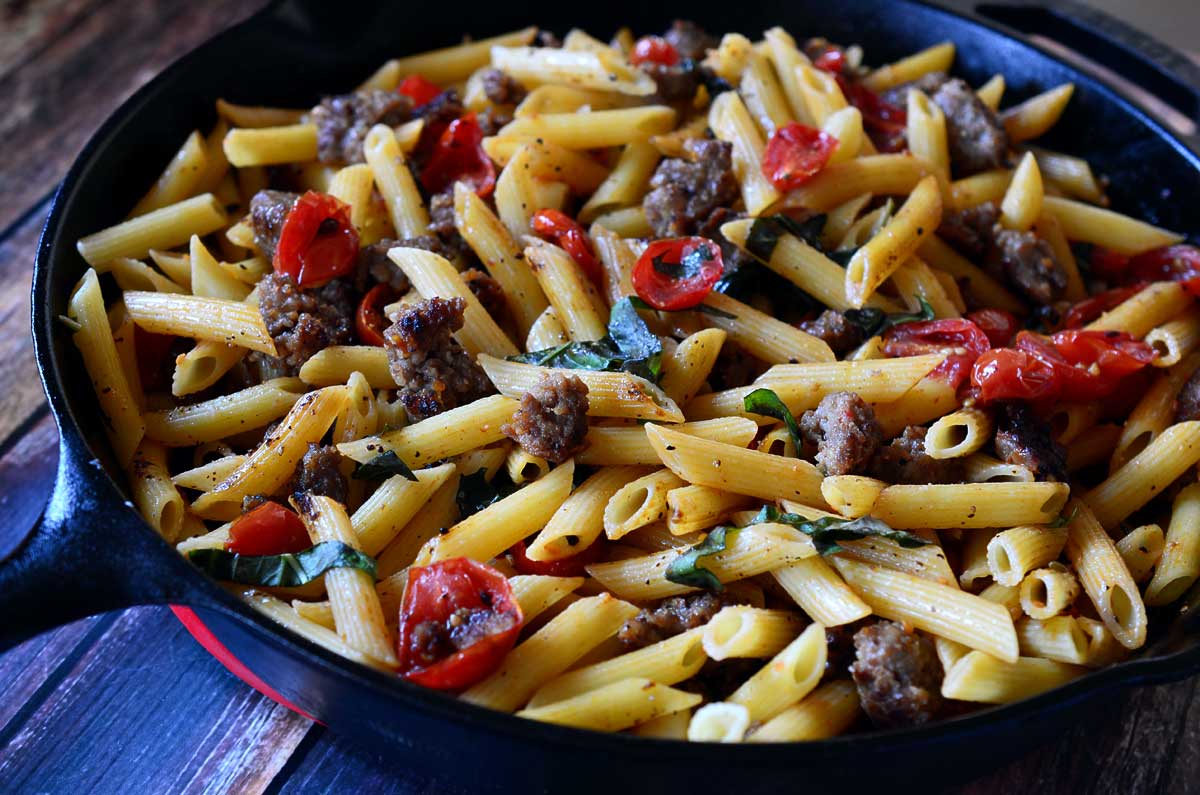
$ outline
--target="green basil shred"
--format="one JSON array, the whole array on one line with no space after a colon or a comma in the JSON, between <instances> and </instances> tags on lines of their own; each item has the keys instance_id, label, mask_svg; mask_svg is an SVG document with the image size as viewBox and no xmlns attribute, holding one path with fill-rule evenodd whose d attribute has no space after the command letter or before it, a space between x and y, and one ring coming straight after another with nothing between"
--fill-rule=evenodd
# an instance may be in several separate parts
<instances>
[{"instance_id":1,"label":"green basil shred","mask_svg":"<svg viewBox=\"0 0 1200 795\"><path fill-rule=\"evenodd\" d=\"M512 483L506 472L501 470L489 482L486 470L481 469L461 477L456 497L460 521L478 512L518 490L518 486Z\"/></svg>"},{"instance_id":2,"label":"green basil shred","mask_svg":"<svg viewBox=\"0 0 1200 795\"><path fill-rule=\"evenodd\" d=\"M753 413L780 419L788 430L798 453L802 446L802 437L799 425L791 411L772 389L764 388L759 388L746 395L743 401L745 410Z\"/></svg>"},{"instance_id":3,"label":"green basil shred","mask_svg":"<svg viewBox=\"0 0 1200 795\"><path fill-rule=\"evenodd\" d=\"M819 554L827 556L843 550L839 542L860 540L871 537L880 537L894 541L904 548L918 548L929 543L920 537L901 530L896 530L880 520L868 516L855 519L844 519L836 517L825 517L815 520L809 520L797 514L780 512L775 506L765 505L750 524L769 522L786 524L810 536Z\"/></svg>"},{"instance_id":4,"label":"green basil shred","mask_svg":"<svg viewBox=\"0 0 1200 795\"><path fill-rule=\"evenodd\" d=\"M789 234L793 235L819 250L824 251L819 242L819 236L824 227L827 216L823 214L814 215L803 221L799 221L787 215L778 214L756 218L752 223L744 245L745 251L764 262L768 262L780 238Z\"/></svg>"},{"instance_id":5,"label":"green basil shred","mask_svg":"<svg viewBox=\"0 0 1200 795\"><path fill-rule=\"evenodd\" d=\"M383 481L395 475L402 475L408 480L416 482L418 478L403 460L393 451L388 451L374 457L369 462L357 464L351 475L352 479L372 481Z\"/></svg>"},{"instance_id":6,"label":"green basil shred","mask_svg":"<svg viewBox=\"0 0 1200 795\"><path fill-rule=\"evenodd\" d=\"M340 541L326 541L301 552L276 555L254 556L241 555L222 549L197 549L188 553L189 560L209 576L218 580L256 586L281 587L293 587L305 585L334 568L351 568L367 572L374 581L376 574L376 562L372 557Z\"/></svg>"},{"instance_id":7,"label":"green basil shred","mask_svg":"<svg viewBox=\"0 0 1200 795\"><path fill-rule=\"evenodd\" d=\"M869 338L882 333L892 327L911 322L927 321L935 319L935 313L931 305L926 301L924 297L918 296L920 311L916 313L906 313L886 314L882 310L875 308L852 309L844 311L843 315L848 322L859 328L865 338Z\"/></svg>"},{"instance_id":8,"label":"green basil shred","mask_svg":"<svg viewBox=\"0 0 1200 795\"><path fill-rule=\"evenodd\" d=\"M735 527L719 526L712 530L702 542L692 547L673 560L665 574L667 580L677 584L719 592L723 590L723 585L711 571L700 565L703 558L723 552L733 540L739 529Z\"/></svg>"},{"instance_id":9,"label":"green basil shred","mask_svg":"<svg viewBox=\"0 0 1200 795\"><path fill-rule=\"evenodd\" d=\"M661 376L662 343L658 336L653 333L638 314L635 305L628 297L614 304L611 310L607 334L599 340L568 343L548 349L508 357L508 360L548 367L598 371L625 371L657 383Z\"/></svg>"}]
</instances>

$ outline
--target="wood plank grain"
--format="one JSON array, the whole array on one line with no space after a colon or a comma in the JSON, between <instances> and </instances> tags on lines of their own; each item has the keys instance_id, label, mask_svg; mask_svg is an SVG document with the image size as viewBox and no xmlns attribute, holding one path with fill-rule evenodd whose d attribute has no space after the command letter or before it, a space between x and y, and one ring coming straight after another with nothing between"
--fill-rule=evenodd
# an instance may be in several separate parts
<instances>
[{"instance_id":1,"label":"wood plank grain","mask_svg":"<svg viewBox=\"0 0 1200 795\"><path fill-rule=\"evenodd\" d=\"M99 625L101 629L112 621L103 617L93 617L66 626L54 631L34 638L0 656L0 739L16 732L9 724L29 705L36 706L39 702L37 695L50 683L51 690L57 683L55 674L60 665L82 653L80 649L81 644L95 642L98 638L93 632Z\"/></svg>"},{"instance_id":2,"label":"wood plank grain","mask_svg":"<svg viewBox=\"0 0 1200 795\"><path fill-rule=\"evenodd\" d=\"M20 544L37 521L47 501L53 485L56 473L58 436L56 427L48 412L44 412L20 437L7 445L0 443L0 483L5 484L0 490L0 516L4 516L4 523L0 525L0 559L4 558Z\"/></svg>"},{"instance_id":3,"label":"wood plank grain","mask_svg":"<svg viewBox=\"0 0 1200 795\"><path fill-rule=\"evenodd\" d=\"M13 3L2 26L6 39L9 28L28 31L21 36L23 43L12 45L28 56L0 51L0 58L11 67L0 72L0 97L5 97L5 112L0 115L0 230L4 230L51 190L91 133L128 96L168 64L220 30L245 18L263 5L262 0L211 0L205 3L161 2L154 0L67 2L57 1L45 16L40 3Z\"/></svg>"},{"instance_id":4,"label":"wood plank grain","mask_svg":"<svg viewBox=\"0 0 1200 795\"><path fill-rule=\"evenodd\" d=\"M104 636L75 663L52 696L33 712L0 750L0 792L125 792L254 793L263 791L310 727L310 721L286 710L236 680L189 637L180 623L164 608L141 608L123 612Z\"/></svg>"},{"instance_id":5,"label":"wood plank grain","mask_svg":"<svg viewBox=\"0 0 1200 795\"><path fill-rule=\"evenodd\" d=\"M30 290L33 264L39 235L49 209L49 203L45 202L31 213L0 242L0 364L0 442L26 422L44 403L44 396L35 365L30 328Z\"/></svg>"}]
</instances>

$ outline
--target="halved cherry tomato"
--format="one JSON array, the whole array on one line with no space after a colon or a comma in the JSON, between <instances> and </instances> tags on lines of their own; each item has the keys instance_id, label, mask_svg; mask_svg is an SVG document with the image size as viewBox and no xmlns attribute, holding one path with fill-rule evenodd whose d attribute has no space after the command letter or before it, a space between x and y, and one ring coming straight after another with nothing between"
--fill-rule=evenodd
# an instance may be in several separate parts
<instances>
[{"instance_id":1,"label":"halved cherry tomato","mask_svg":"<svg viewBox=\"0 0 1200 795\"><path fill-rule=\"evenodd\" d=\"M986 308L969 313L966 317L983 331L992 347L1002 347L1008 344L1021 327L1021 323L1015 315L1008 311L996 308Z\"/></svg>"},{"instance_id":2,"label":"halved cherry tomato","mask_svg":"<svg viewBox=\"0 0 1200 795\"><path fill-rule=\"evenodd\" d=\"M229 530L229 539L224 546L226 550L244 555L274 555L299 552L307 549L313 545L303 523L296 514L279 503L268 501L235 520Z\"/></svg>"},{"instance_id":3,"label":"halved cherry tomato","mask_svg":"<svg viewBox=\"0 0 1200 795\"><path fill-rule=\"evenodd\" d=\"M1079 328L1093 321L1109 310L1117 306L1138 293L1148 285L1144 282L1140 282L1130 286L1117 288L1100 293L1072 305L1063 319L1062 327L1068 329Z\"/></svg>"},{"instance_id":4,"label":"halved cherry tomato","mask_svg":"<svg viewBox=\"0 0 1200 795\"><path fill-rule=\"evenodd\" d=\"M700 304L723 274L724 266L720 248L711 240L700 236L657 240L648 246L639 258L631 274L632 284L638 296L656 309L670 311L688 309Z\"/></svg>"},{"instance_id":5,"label":"halved cherry tomato","mask_svg":"<svg viewBox=\"0 0 1200 795\"><path fill-rule=\"evenodd\" d=\"M787 191L799 187L823 169L838 146L837 138L818 129L793 121L777 129L772 135L766 146L761 167L762 174L780 191Z\"/></svg>"},{"instance_id":6,"label":"halved cherry tomato","mask_svg":"<svg viewBox=\"0 0 1200 795\"><path fill-rule=\"evenodd\" d=\"M591 244L581 226L574 220L558 210L548 208L537 211L531 220L531 226L534 232L545 237L551 238L570 255L594 284L600 285L602 281L602 269L595 257Z\"/></svg>"},{"instance_id":7,"label":"halved cherry tomato","mask_svg":"<svg viewBox=\"0 0 1200 795\"><path fill-rule=\"evenodd\" d=\"M1064 395L1073 400L1084 400L1103 397L1112 393L1122 378L1140 370L1151 363L1157 355L1152 347L1125 332L1072 329L1054 334L1051 338L1052 347L1070 365L1070 372L1064 382ZM1086 374L1087 378L1080 378L1080 374ZM1027 337L1036 337L1027 333Z\"/></svg>"},{"instance_id":8,"label":"halved cherry tomato","mask_svg":"<svg viewBox=\"0 0 1200 795\"><path fill-rule=\"evenodd\" d=\"M1021 400L1032 401L1049 395L1055 387L1055 372L1052 365L1027 351L1004 348L991 350L977 358L972 369L972 383L979 391L979 399L985 403L997 400Z\"/></svg>"},{"instance_id":9,"label":"halved cherry tomato","mask_svg":"<svg viewBox=\"0 0 1200 795\"><path fill-rule=\"evenodd\" d=\"M987 335L973 321L959 318L949 318L937 320L908 322L891 327L884 334L884 352L891 357L913 356L941 352L982 354L991 347Z\"/></svg>"},{"instance_id":10,"label":"halved cherry tomato","mask_svg":"<svg viewBox=\"0 0 1200 795\"><path fill-rule=\"evenodd\" d=\"M902 150L906 144L906 133L907 115L904 109L885 101L877 94L860 83L851 81L841 74L837 74L836 79L847 101L862 112L864 126L875 144L881 151L894 152Z\"/></svg>"},{"instance_id":11,"label":"halved cherry tomato","mask_svg":"<svg viewBox=\"0 0 1200 795\"><path fill-rule=\"evenodd\" d=\"M599 538L580 552L561 559L545 561L534 560L528 557L525 541L519 542L509 550L514 567L522 574L564 577L584 576L586 565L599 561L604 549L603 541Z\"/></svg>"},{"instance_id":12,"label":"halved cherry tomato","mask_svg":"<svg viewBox=\"0 0 1200 795\"><path fill-rule=\"evenodd\" d=\"M383 312L383 307L397 298L396 290L386 284L377 284L368 291L361 300L356 313L356 327L359 339L364 344L382 347L385 343L382 331L390 324Z\"/></svg>"},{"instance_id":13,"label":"halved cherry tomato","mask_svg":"<svg viewBox=\"0 0 1200 795\"><path fill-rule=\"evenodd\" d=\"M439 193L459 181L466 183L474 193L482 197L490 194L495 186L495 170L494 165L482 146L483 134L474 113L467 113L449 124L434 145L428 161L421 175L422 184L429 193Z\"/></svg>"},{"instance_id":14,"label":"halved cherry tomato","mask_svg":"<svg viewBox=\"0 0 1200 795\"><path fill-rule=\"evenodd\" d=\"M359 252L359 237L350 219L350 207L329 194L308 191L299 198L285 218L272 264L277 273L289 275L302 287L318 284L348 273L354 266Z\"/></svg>"},{"instance_id":15,"label":"halved cherry tomato","mask_svg":"<svg viewBox=\"0 0 1200 795\"><path fill-rule=\"evenodd\" d=\"M973 366L979 355L973 353L963 353L959 354L950 354L929 373L929 377L939 379L949 384L953 389L958 390L969 377Z\"/></svg>"},{"instance_id":16,"label":"halved cherry tomato","mask_svg":"<svg viewBox=\"0 0 1200 795\"><path fill-rule=\"evenodd\" d=\"M1109 283L1128 284L1140 282L1173 281L1181 282L1192 295L1200 295L1200 248L1185 243L1157 248L1131 257L1097 246L1093 248L1090 258L1093 273Z\"/></svg>"},{"instance_id":17,"label":"halved cherry tomato","mask_svg":"<svg viewBox=\"0 0 1200 795\"><path fill-rule=\"evenodd\" d=\"M830 47L823 52L813 61L813 65L817 68L835 74L841 74L844 70L846 63L845 53L841 49L834 47Z\"/></svg>"},{"instance_id":18,"label":"halved cherry tomato","mask_svg":"<svg viewBox=\"0 0 1200 795\"><path fill-rule=\"evenodd\" d=\"M452 558L428 565L411 568L400 613L398 650L401 676L417 684L438 690L461 690L484 678L494 671L514 644L523 622L523 614L506 578L493 568L466 558Z\"/></svg>"},{"instance_id":19,"label":"halved cherry tomato","mask_svg":"<svg viewBox=\"0 0 1200 795\"><path fill-rule=\"evenodd\" d=\"M418 107L425 105L441 93L441 87L418 74L407 76L398 86L397 91L413 99L413 106Z\"/></svg>"},{"instance_id":20,"label":"halved cherry tomato","mask_svg":"<svg viewBox=\"0 0 1200 795\"><path fill-rule=\"evenodd\" d=\"M661 36L647 36L637 40L629 59L633 65L639 65L645 63L653 63L665 66L673 66L680 63L681 57L676 48Z\"/></svg>"}]
</instances>

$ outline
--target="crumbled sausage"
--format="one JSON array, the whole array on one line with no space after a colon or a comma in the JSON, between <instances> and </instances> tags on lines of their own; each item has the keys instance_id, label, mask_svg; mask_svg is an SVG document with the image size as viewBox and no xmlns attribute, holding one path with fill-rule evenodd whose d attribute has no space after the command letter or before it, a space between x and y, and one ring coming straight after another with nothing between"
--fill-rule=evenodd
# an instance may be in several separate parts
<instances>
[{"instance_id":1,"label":"crumbled sausage","mask_svg":"<svg viewBox=\"0 0 1200 795\"><path fill-rule=\"evenodd\" d=\"M881 99L901 109L906 109L909 93L914 89L919 90L930 97L949 80L948 74L941 71L933 71L925 74L913 81L899 85L885 91L881 95Z\"/></svg>"},{"instance_id":2,"label":"crumbled sausage","mask_svg":"<svg viewBox=\"0 0 1200 795\"><path fill-rule=\"evenodd\" d=\"M399 397L409 417L414 421L427 418L490 394L495 391L483 370L451 335L462 327L465 303L461 298L445 299L434 297L403 308L384 335L391 373L400 386Z\"/></svg>"},{"instance_id":3,"label":"crumbled sausage","mask_svg":"<svg viewBox=\"0 0 1200 795\"><path fill-rule=\"evenodd\" d=\"M455 224L453 189L451 188L430 197L429 208L430 222L428 228L429 234L434 235L442 242L442 250L435 252L449 259L463 258L472 254L470 247L461 236Z\"/></svg>"},{"instance_id":4,"label":"crumbled sausage","mask_svg":"<svg viewBox=\"0 0 1200 795\"><path fill-rule=\"evenodd\" d=\"M627 648L636 649L651 645L704 625L718 612L732 602L725 593L714 593L705 591L664 599L653 607L643 609L636 615L625 622L618 632L617 637Z\"/></svg>"},{"instance_id":5,"label":"crumbled sausage","mask_svg":"<svg viewBox=\"0 0 1200 795\"><path fill-rule=\"evenodd\" d=\"M494 320L501 321L507 316L507 300L503 288L498 281L484 271L476 268L471 268L459 273L474 296Z\"/></svg>"},{"instance_id":6,"label":"crumbled sausage","mask_svg":"<svg viewBox=\"0 0 1200 795\"><path fill-rule=\"evenodd\" d=\"M490 68L481 73L483 92L488 100L497 105L514 105L519 103L526 97L526 90L521 83L499 69Z\"/></svg>"},{"instance_id":7,"label":"crumbled sausage","mask_svg":"<svg viewBox=\"0 0 1200 795\"><path fill-rule=\"evenodd\" d=\"M889 728L919 725L931 721L942 705L941 687L943 671L933 643L926 637L905 629L901 624L890 621L880 621L858 631L854 636L856 659L850 669L858 690L862 707L876 727Z\"/></svg>"},{"instance_id":8,"label":"crumbled sausage","mask_svg":"<svg viewBox=\"0 0 1200 795\"><path fill-rule=\"evenodd\" d=\"M800 322L799 329L819 338L827 344L836 356L841 357L863 343L863 334L861 328L848 321L842 313L835 310L825 310L816 319Z\"/></svg>"},{"instance_id":9,"label":"crumbled sausage","mask_svg":"<svg viewBox=\"0 0 1200 795\"><path fill-rule=\"evenodd\" d=\"M365 289L369 278L371 282L390 285L397 293L402 294L408 291L411 286L406 276L387 256L388 249L398 246L410 246L415 244L413 240L398 241L394 239L385 238L360 249L356 265L356 284L360 290ZM437 242L435 238L429 237L430 241ZM415 247L425 248L422 244Z\"/></svg>"},{"instance_id":10,"label":"crumbled sausage","mask_svg":"<svg viewBox=\"0 0 1200 795\"><path fill-rule=\"evenodd\" d=\"M252 198L250 204L250 218L254 234L255 244L264 258L272 260L287 216L300 194L271 190L260 190Z\"/></svg>"},{"instance_id":11,"label":"crumbled sausage","mask_svg":"<svg viewBox=\"0 0 1200 795\"><path fill-rule=\"evenodd\" d=\"M948 149L955 176L960 177L1003 166L1007 161L1009 142L1004 127L995 113L981 101L972 88L962 80L956 78L945 81L930 98L945 114Z\"/></svg>"},{"instance_id":12,"label":"crumbled sausage","mask_svg":"<svg viewBox=\"0 0 1200 795\"><path fill-rule=\"evenodd\" d=\"M1025 403L1003 403L996 410L996 431L994 443L997 456L1007 463L1021 465L1032 471L1037 479L1065 482L1067 478L1065 449L1052 438L1049 424L1035 415Z\"/></svg>"},{"instance_id":13,"label":"crumbled sausage","mask_svg":"<svg viewBox=\"0 0 1200 795\"><path fill-rule=\"evenodd\" d=\"M722 252L723 274L730 274L742 267L755 262L754 258L725 238L719 229L725 223L745 217L745 214L734 210L729 207L716 207L698 226L695 231L696 235L707 238L718 244Z\"/></svg>"},{"instance_id":14,"label":"crumbled sausage","mask_svg":"<svg viewBox=\"0 0 1200 795\"><path fill-rule=\"evenodd\" d=\"M920 426L908 426L903 434L878 451L870 467L870 475L893 484L926 484L962 482L964 475L962 459L935 459L926 454L924 442L927 429Z\"/></svg>"},{"instance_id":15,"label":"crumbled sausage","mask_svg":"<svg viewBox=\"0 0 1200 795\"><path fill-rule=\"evenodd\" d=\"M363 163L363 143L370 129L377 124L395 126L408 121L413 116L412 100L400 92L377 89L366 89L349 94L326 97L312 110L311 118L317 128L318 142L318 159L324 163Z\"/></svg>"},{"instance_id":16,"label":"crumbled sausage","mask_svg":"<svg viewBox=\"0 0 1200 795\"><path fill-rule=\"evenodd\" d=\"M435 620L421 622L414 626L409 641L409 649L415 662L421 666L429 666L488 637L507 631L513 626L514 618L511 612L500 612L487 607L464 608L456 609L446 620Z\"/></svg>"},{"instance_id":17,"label":"crumbled sausage","mask_svg":"<svg viewBox=\"0 0 1200 795\"><path fill-rule=\"evenodd\" d=\"M1017 231L1003 228L997 225L994 231L995 244L989 252L986 263L989 271L1002 274L1012 286L1037 303L1046 305L1060 298L1066 286L1066 273L1055 257L1050 245L1030 231Z\"/></svg>"},{"instance_id":18,"label":"crumbled sausage","mask_svg":"<svg viewBox=\"0 0 1200 795\"><path fill-rule=\"evenodd\" d=\"M883 433L870 406L854 392L836 392L823 397L816 409L805 412L800 421L800 428L806 439L817 445L816 461L826 475L842 475L860 472L865 469L883 440Z\"/></svg>"},{"instance_id":19,"label":"crumbled sausage","mask_svg":"<svg viewBox=\"0 0 1200 795\"><path fill-rule=\"evenodd\" d=\"M683 59L698 60L704 58L708 50L716 48L718 44L717 40L696 23L688 20L675 19L672 24L671 28L664 33L664 39L671 44Z\"/></svg>"},{"instance_id":20,"label":"crumbled sausage","mask_svg":"<svg viewBox=\"0 0 1200 795\"><path fill-rule=\"evenodd\" d=\"M959 210L946 210L936 233L944 240L974 262L981 263L994 242L994 229L1000 215L994 202L986 202L979 205Z\"/></svg>"},{"instance_id":21,"label":"crumbled sausage","mask_svg":"<svg viewBox=\"0 0 1200 795\"><path fill-rule=\"evenodd\" d=\"M333 445L320 445L316 443L310 443L306 452L298 464L289 484L288 491L294 494L304 493L328 497L345 505L348 489L347 482L340 470L341 456Z\"/></svg>"},{"instance_id":22,"label":"crumbled sausage","mask_svg":"<svg viewBox=\"0 0 1200 795\"><path fill-rule=\"evenodd\" d=\"M1176 397L1175 403L1174 422L1182 422L1200 419L1200 370L1196 370L1184 384Z\"/></svg>"},{"instance_id":23,"label":"crumbled sausage","mask_svg":"<svg viewBox=\"0 0 1200 795\"><path fill-rule=\"evenodd\" d=\"M587 433L588 387L579 377L549 371L522 397L520 405L510 423L503 424L501 431L528 452L555 463L566 461L583 447Z\"/></svg>"},{"instance_id":24,"label":"crumbled sausage","mask_svg":"<svg viewBox=\"0 0 1200 795\"><path fill-rule=\"evenodd\" d=\"M688 60L679 64L669 65L648 61L637 66L652 78L656 86L655 99L662 102L675 102L691 100L702 81L696 65Z\"/></svg>"},{"instance_id":25,"label":"crumbled sausage","mask_svg":"<svg viewBox=\"0 0 1200 795\"><path fill-rule=\"evenodd\" d=\"M287 274L268 273L259 283L259 311L277 348L277 368L292 375L312 356L329 346L347 344L353 341L355 298L352 288L343 280L337 278L318 288L303 289ZM261 354L256 354L256 358L272 359Z\"/></svg>"},{"instance_id":26,"label":"crumbled sausage","mask_svg":"<svg viewBox=\"0 0 1200 795\"><path fill-rule=\"evenodd\" d=\"M733 174L731 157L732 147L730 143L707 139L689 139L684 145L688 158L669 158L660 163L649 183L651 189L642 202L647 218L656 235L660 237L677 237L693 234L699 225L718 207L730 205L739 195L738 184Z\"/></svg>"}]
</instances>

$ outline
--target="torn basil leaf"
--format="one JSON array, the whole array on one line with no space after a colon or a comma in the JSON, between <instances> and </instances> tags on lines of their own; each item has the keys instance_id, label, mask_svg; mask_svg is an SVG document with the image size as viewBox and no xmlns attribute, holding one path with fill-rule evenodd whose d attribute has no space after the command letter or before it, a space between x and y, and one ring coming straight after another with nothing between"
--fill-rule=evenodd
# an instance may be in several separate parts
<instances>
[{"instance_id":1,"label":"torn basil leaf","mask_svg":"<svg viewBox=\"0 0 1200 795\"><path fill-rule=\"evenodd\" d=\"M567 343L553 348L508 357L508 360L548 367L598 371L626 371L656 383L661 375L662 342L646 325L630 298L625 298L615 304L611 311L607 335L599 340Z\"/></svg>"},{"instance_id":2,"label":"torn basil leaf","mask_svg":"<svg viewBox=\"0 0 1200 795\"><path fill-rule=\"evenodd\" d=\"M784 213L756 218L752 223L744 245L745 250L755 257L765 262L769 261L776 245L781 237L788 234L794 235L816 249L824 251L818 240L824 227L827 216L823 214L814 215L801 222Z\"/></svg>"},{"instance_id":3,"label":"torn basil leaf","mask_svg":"<svg viewBox=\"0 0 1200 795\"><path fill-rule=\"evenodd\" d=\"M222 549L197 549L188 553L188 559L205 573L214 579L248 585L275 587L293 587L305 585L333 568L351 568L367 572L374 581L376 574L376 562L372 557L340 541L326 541L300 552L277 555L252 556L242 555Z\"/></svg>"},{"instance_id":4,"label":"torn basil leaf","mask_svg":"<svg viewBox=\"0 0 1200 795\"><path fill-rule=\"evenodd\" d=\"M723 590L723 585L711 571L700 565L702 558L723 552L732 541L738 531L737 527L719 526L710 532L702 542L692 547L673 560L665 574L667 580L674 583L718 592Z\"/></svg>"},{"instance_id":5,"label":"torn basil leaf","mask_svg":"<svg viewBox=\"0 0 1200 795\"><path fill-rule=\"evenodd\" d=\"M745 409L750 412L782 420L788 431L798 452L802 447L802 437L799 425L791 411L772 389L759 388L746 395L743 401Z\"/></svg>"},{"instance_id":6,"label":"torn basil leaf","mask_svg":"<svg viewBox=\"0 0 1200 795\"><path fill-rule=\"evenodd\" d=\"M518 486L512 482L506 472L500 471L489 481L486 476L486 470L481 469L461 477L456 498L460 521L478 512L518 490Z\"/></svg>"},{"instance_id":7,"label":"torn basil leaf","mask_svg":"<svg viewBox=\"0 0 1200 795\"><path fill-rule=\"evenodd\" d=\"M413 472L397 453L390 450L372 458L369 462L357 464L351 475L352 479L374 481L383 481L395 475L402 475L408 480L416 482L418 479Z\"/></svg>"},{"instance_id":8,"label":"torn basil leaf","mask_svg":"<svg viewBox=\"0 0 1200 795\"><path fill-rule=\"evenodd\" d=\"M905 313L887 314L876 308L851 309L843 312L843 316L853 325L859 328L865 338L869 338L882 333L891 327L911 322L935 320L935 313L930 304L920 295L917 299L921 308L918 313Z\"/></svg>"},{"instance_id":9,"label":"torn basil leaf","mask_svg":"<svg viewBox=\"0 0 1200 795\"><path fill-rule=\"evenodd\" d=\"M786 524L810 536L819 554L830 555L844 550L838 543L846 541L854 541L872 537L880 537L894 541L904 548L918 548L929 543L920 537L901 530L896 530L880 520L868 516L855 519L845 519L837 517L825 517L815 520L809 520L797 514L781 512L773 506L766 504L750 524L769 522Z\"/></svg>"}]
</instances>

